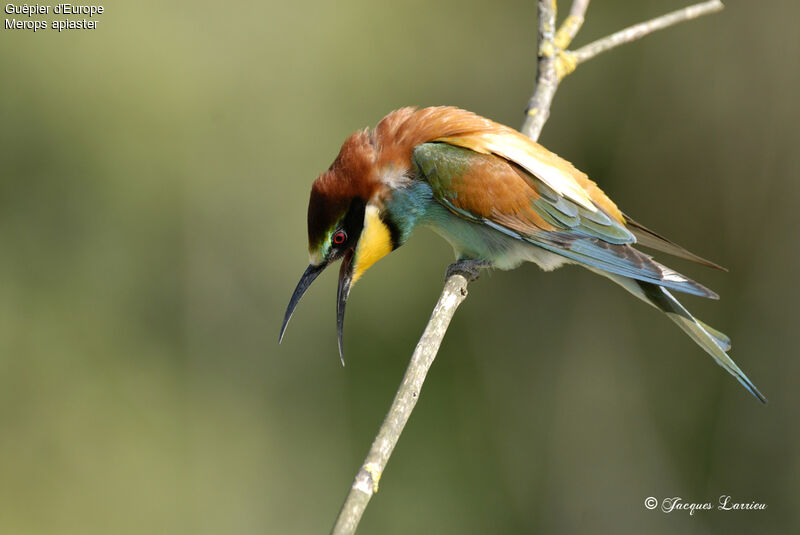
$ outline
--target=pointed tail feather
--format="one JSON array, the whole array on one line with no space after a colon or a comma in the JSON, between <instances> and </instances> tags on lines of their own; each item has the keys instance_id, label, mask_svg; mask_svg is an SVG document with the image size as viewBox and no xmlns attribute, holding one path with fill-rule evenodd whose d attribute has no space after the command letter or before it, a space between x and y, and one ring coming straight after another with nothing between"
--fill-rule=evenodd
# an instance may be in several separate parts
<instances>
[{"instance_id":1,"label":"pointed tail feather","mask_svg":"<svg viewBox=\"0 0 800 535\"><path fill-rule=\"evenodd\" d=\"M725 352L724 347L729 345L729 339L721 333L712 329L714 335L708 331L705 325L694 318L665 288L649 283L637 281L643 292L650 302L662 311L697 343L701 347L714 358L717 363L732 375L754 396L765 405L767 400L743 372Z\"/></svg>"},{"instance_id":2,"label":"pointed tail feather","mask_svg":"<svg viewBox=\"0 0 800 535\"><path fill-rule=\"evenodd\" d=\"M701 321L695 318L695 320L714 340L721 350L726 352L731 349L731 340L728 336L721 332L713 328Z\"/></svg>"},{"instance_id":3,"label":"pointed tail feather","mask_svg":"<svg viewBox=\"0 0 800 535\"><path fill-rule=\"evenodd\" d=\"M624 277L599 270L592 270L612 280L639 298L663 312L685 332L721 366L738 380L752 395L766 405L767 400L744 373L726 353L731 348L731 342L728 336L698 320L684 307L676 300L668 290L658 285Z\"/></svg>"},{"instance_id":4,"label":"pointed tail feather","mask_svg":"<svg viewBox=\"0 0 800 535\"><path fill-rule=\"evenodd\" d=\"M627 228L633 233L636 238L638 244L653 249L709 267L724 271L728 271L727 269L713 262L699 256L678 245L665 237L647 228L623 214Z\"/></svg>"}]
</instances>

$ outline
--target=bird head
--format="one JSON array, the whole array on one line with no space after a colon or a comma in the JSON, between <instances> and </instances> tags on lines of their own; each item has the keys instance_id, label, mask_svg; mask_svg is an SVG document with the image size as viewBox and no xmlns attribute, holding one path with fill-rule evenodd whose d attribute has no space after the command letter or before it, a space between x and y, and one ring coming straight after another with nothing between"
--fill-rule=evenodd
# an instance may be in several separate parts
<instances>
[{"instance_id":1,"label":"bird head","mask_svg":"<svg viewBox=\"0 0 800 535\"><path fill-rule=\"evenodd\" d=\"M344 364L342 338L345 307L352 285L377 261L398 246L394 226L382 212L382 192L385 188L377 178L374 150L366 132L359 132L350 137L329 170L318 177L312 186L308 209L308 238L309 264L295 288L286 311L280 334L281 341L286 328L296 306L310 285L327 266L341 259L337 296L337 325L339 352Z\"/></svg>"},{"instance_id":2,"label":"bird head","mask_svg":"<svg viewBox=\"0 0 800 535\"><path fill-rule=\"evenodd\" d=\"M342 332L345 307L351 287L374 263L402 244L410 233L409 218L395 209L392 213L386 207L394 192L408 183L409 173L413 172L412 154L415 147L423 143L462 134L496 128L491 121L465 111L445 106L421 109L401 108L384 117L372 131L362 130L351 135L345 142L330 168L316 179L312 186L308 213L309 265L297 285L287 308L280 334L280 340L296 306L310 285L328 265L341 260L337 298L337 326L340 357L342 353Z\"/></svg>"}]
</instances>

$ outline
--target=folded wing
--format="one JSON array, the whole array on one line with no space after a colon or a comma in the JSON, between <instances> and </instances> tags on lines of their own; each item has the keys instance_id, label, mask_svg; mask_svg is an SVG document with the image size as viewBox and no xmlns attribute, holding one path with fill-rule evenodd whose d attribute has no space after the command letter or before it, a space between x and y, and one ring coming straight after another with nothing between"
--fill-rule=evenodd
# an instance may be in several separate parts
<instances>
[{"instance_id":1,"label":"folded wing","mask_svg":"<svg viewBox=\"0 0 800 535\"><path fill-rule=\"evenodd\" d=\"M587 177L567 162L509 128L507 143L502 142L504 134L468 134L419 145L414 151L414 161L422 178L430 184L437 201L461 217L490 226L514 238L528 242L574 261L602 270L699 296L717 298L715 293L690 279L656 262L649 256L631 247L637 237L625 226L626 219L610 199ZM546 173L546 181L530 169Z\"/></svg>"}]
</instances>

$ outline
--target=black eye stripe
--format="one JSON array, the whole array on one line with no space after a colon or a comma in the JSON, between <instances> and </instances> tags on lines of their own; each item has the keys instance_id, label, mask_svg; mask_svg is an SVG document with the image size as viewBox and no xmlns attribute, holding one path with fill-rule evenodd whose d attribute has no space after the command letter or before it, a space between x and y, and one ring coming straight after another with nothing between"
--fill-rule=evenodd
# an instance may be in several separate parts
<instances>
[{"instance_id":1,"label":"black eye stripe","mask_svg":"<svg viewBox=\"0 0 800 535\"><path fill-rule=\"evenodd\" d=\"M363 228L366 206L366 202L358 196L352 199L347 211L344 216L340 219L337 228L329 238L329 249L327 257L329 261L340 258L344 253L358 238ZM343 234L343 240L337 242L337 237L339 233Z\"/></svg>"},{"instance_id":2,"label":"black eye stripe","mask_svg":"<svg viewBox=\"0 0 800 535\"><path fill-rule=\"evenodd\" d=\"M357 197L352 200L348 211L342 221L341 225L341 229L345 231L348 238L352 239L359 236L363 227L366 205L365 201L358 197Z\"/></svg>"}]
</instances>

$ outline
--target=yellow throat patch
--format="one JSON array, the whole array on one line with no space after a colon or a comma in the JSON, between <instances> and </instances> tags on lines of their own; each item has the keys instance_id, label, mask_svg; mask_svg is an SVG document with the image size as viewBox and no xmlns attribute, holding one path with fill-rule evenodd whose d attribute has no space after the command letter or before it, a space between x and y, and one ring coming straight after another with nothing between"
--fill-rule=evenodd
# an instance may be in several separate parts
<instances>
[{"instance_id":1,"label":"yellow throat patch","mask_svg":"<svg viewBox=\"0 0 800 535\"><path fill-rule=\"evenodd\" d=\"M355 252L354 261L353 283L358 280L365 271L381 258L392 251L392 244L390 231L387 227L381 220L378 214L378 209L374 206L367 206L365 213L364 227Z\"/></svg>"}]
</instances>

